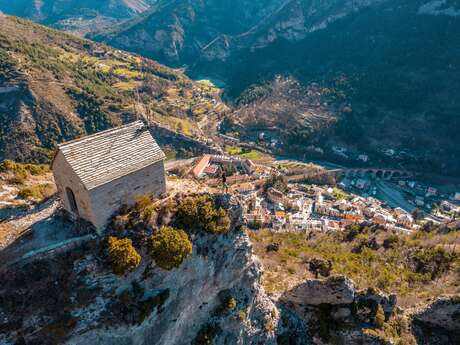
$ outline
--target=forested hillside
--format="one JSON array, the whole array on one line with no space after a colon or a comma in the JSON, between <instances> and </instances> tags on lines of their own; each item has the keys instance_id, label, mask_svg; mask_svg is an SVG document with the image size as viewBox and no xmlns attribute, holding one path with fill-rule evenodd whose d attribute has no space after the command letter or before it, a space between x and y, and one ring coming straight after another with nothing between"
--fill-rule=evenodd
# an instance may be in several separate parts
<instances>
[{"instance_id":1,"label":"forested hillside","mask_svg":"<svg viewBox=\"0 0 460 345\"><path fill-rule=\"evenodd\" d=\"M193 82L181 73L165 67L153 61L96 44L16 18L1 15L0 23L0 157L17 159L23 161L33 160L45 161L57 143L132 120L142 115L147 115L152 119L186 135L198 136L199 131L195 122L215 106L215 91L209 85Z\"/></svg>"}]
</instances>

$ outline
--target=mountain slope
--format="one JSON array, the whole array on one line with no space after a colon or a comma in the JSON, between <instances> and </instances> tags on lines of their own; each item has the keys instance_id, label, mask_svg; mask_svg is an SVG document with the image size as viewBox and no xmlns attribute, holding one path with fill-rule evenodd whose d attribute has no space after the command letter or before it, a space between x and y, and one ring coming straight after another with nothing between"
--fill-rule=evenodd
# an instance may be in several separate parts
<instances>
[{"instance_id":1,"label":"mountain slope","mask_svg":"<svg viewBox=\"0 0 460 345\"><path fill-rule=\"evenodd\" d=\"M101 130L136 118L138 114L145 115L171 128L195 137L201 136L196 122L217 104L214 91L211 87L193 82L181 73L167 68L153 61L102 46L19 19L2 15L0 21L0 157L24 160L44 160L57 143L85 134Z\"/></svg>"},{"instance_id":2,"label":"mountain slope","mask_svg":"<svg viewBox=\"0 0 460 345\"><path fill-rule=\"evenodd\" d=\"M115 23L132 17L147 10L155 0L104 0L100 1L84 0L19 0L13 1L9 0L0 0L0 10L8 14L27 18L60 29L81 34L109 27Z\"/></svg>"}]
</instances>

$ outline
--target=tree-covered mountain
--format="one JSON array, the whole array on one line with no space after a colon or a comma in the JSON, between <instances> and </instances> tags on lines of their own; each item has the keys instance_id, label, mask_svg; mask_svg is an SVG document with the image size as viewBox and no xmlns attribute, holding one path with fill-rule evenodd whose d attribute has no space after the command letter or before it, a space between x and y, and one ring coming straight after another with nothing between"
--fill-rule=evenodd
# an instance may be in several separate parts
<instances>
[{"instance_id":1,"label":"tree-covered mountain","mask_svg":"<svg viewBox=\"0 0 460 345\"><path fill-rule=\"evenodd\" d=\"M257 45L265 35L266 31L253 35L255 43L233 49L224 60L203 60L197 70L206 69L219 73L219 77L227 81L229 93L235 97L252 84L272 79L277 75L290 75L306 86L317 83L338 96L333 104L348 106L336 108L347 111L334 112L338 119L328 132L326 137L321 137L322 145L329 139L378 156L386 147L401 153L405 158L392 162L396 164L404 162L408 167L458 175L460 171L460 152L455 137L460 130L460 41L457 36L460 31L460 4L456 2L418 0L406 3L388 1L356 11L298 39L288 39L284 30L263 45ZM307 126L301 142L306 146L319 139ZM289 27L281 23L275 27ZM257 112L252 118L258 118Z\"/></svg>"},{"instance_id":2,"label":"tree-covered mountain","mask_svg":"<svg viewBox=\"0 0 460 345\"><path fill-rule=\"evenodd\" d=\"M197 138L201 133L196 124L211 108L214 113L216 102L214 90L207 85L193 82L182 73L168 68L154 61L97 44L14 17L0 15L0 159L9 158L24 161L45 161L57 143L123 123L144 115L167 127Z\"/></svg>"},{"instance_id":3,"label":"tree-covered mountain","mask_svg":"<svg viewBox=\"0 0 460 345\"><path fill-rule=\"evenodd\" d=\"M106 28L120 21L129 19L147 10L157 0L53 0L0 0L0 10L8 14L23 17L47 25L52 26L56 28L83 35L89 32Z\"/></svg>"}]
</instances>

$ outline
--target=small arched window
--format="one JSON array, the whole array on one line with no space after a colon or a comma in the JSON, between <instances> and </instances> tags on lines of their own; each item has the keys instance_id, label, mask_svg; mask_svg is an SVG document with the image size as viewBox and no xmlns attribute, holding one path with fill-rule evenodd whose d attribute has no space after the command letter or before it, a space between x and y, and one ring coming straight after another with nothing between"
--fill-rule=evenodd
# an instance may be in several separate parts
<instances>
[{"instance_id":1,"label":"small arched window","mask_svg":"<svg viewBox=\"0 0 460 345\"><path fill-rule=\"evenodd\" d=\"M66 192L68 201L72 212L73 212L78 215L78 208L75 196L72 190L68 187L66 187Z\"/></svg>"}]
</instances>

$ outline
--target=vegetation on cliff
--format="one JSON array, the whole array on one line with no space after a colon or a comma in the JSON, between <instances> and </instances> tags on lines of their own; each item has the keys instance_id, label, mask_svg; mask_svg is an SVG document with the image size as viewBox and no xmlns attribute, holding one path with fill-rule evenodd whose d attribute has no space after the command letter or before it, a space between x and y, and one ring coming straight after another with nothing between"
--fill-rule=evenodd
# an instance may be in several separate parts
<instances>
[{"instance_id":1,"label":"vegetation on cliff","mask_svg":"<svg viewBox=\"0 0 460 345\"><path fill-rule=\"evenodd\" d=\"M198 195L200 196L190 197L183 199L178 206L177 213L177 222L190 229L202 229L207 232L219 234L228 232L230 228L230 220L226 211L222 208L217 206L215 201L210 195Z\"/></svg>"},{"instance_id":2,"label":"vegetation on cliff","mask_svg":"<svg viewBox=\"0 0 460 345\"><path fill-rule=\"evenodd\" d=\"M289 233L276 233L265 231L249 233L255 245L256 251L265 263L266 272L264 281L267 291L274 293L286 290L291 285L311 276L309 265L312 259L317 260L321 259L331 263L332 274L342 274L352 279L359 288L375 287L387 292L397 293L402 305L412 304L414 300L425 300L447 293L459 292L457 284L460 270L460 238L456 232L441 233L434 231L429 233L419 232L409 236L393 234L383 230L358 227L357 234L349 235L355 231L353 227L344 233L312 234L306 238L305 234ZM272 243L279 243L279 251L267 251L266 246ZM443 283L439 284L440 279Z\"/></svg>"},{"instance_id":3,"label":"vegetation on cliff","mask_svg":"<svg viewBox=\"0 0 460 345\"><path fill-rule=\"evenodd\" d=\"M136 268L141 262L141 257L133 246L131 239L125 238L119 239L112 236L108 238L108 250L114 273L121 275Z\"/></svg>"}]
</instances>

